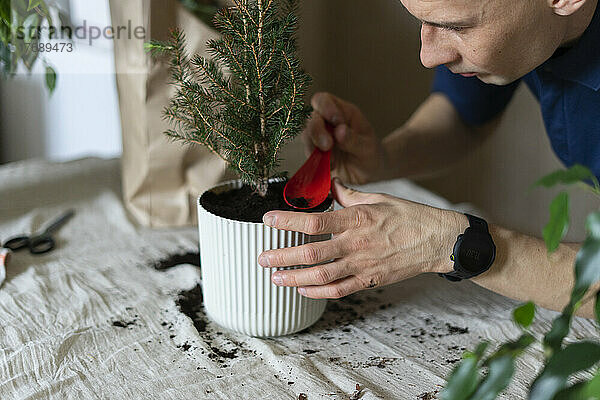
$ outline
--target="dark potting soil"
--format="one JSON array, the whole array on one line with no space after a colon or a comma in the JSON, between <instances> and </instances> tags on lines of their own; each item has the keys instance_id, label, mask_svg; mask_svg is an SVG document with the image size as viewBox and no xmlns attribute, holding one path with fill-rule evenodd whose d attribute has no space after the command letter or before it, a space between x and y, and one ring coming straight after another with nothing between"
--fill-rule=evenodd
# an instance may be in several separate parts
<instances>
[{"instance_id":1,"label":"dark potting soil","mask_svg":"<svg viewBox=\"0 0 600 400\"><path fill-rule=\"evenodd\" d=\"M197 331L201 334L206 331L207 321L197 315L202 309L203 296L201 286L198 285L191 290L180 292L178 297L176 300L176 304L180 311L186 315L192 320Z\"/></svg>"},{"instance_id":2,"label":"dark potting soil","mask_svg":"<svg viewBox=\"0 0 600 400\"><path fill-rule=\"evenodd\" d=\"M122 328L126 328L132 325L135 325L136 321L137 320L128 321L116 320L118 321L113 321L112 324L113 326Z\"/></svg>"},{"instance_id":3,"label":"dark potting soil","mask_svg":"<svg viewBox=\"0 0 600 400\"><path fill-rule=\"evenodd\" d=\"M218 216L238 221L260 223L265 213L275 210L313 212L323 212L327 210L332 203L333 199L329 197L317 207L306 210L298 210L285 203L283 196L283 190L287 181L270 183L267 194L264 198L259 195L249 186L245 185L240 188L217 194L213 192L205 192L200 199L201 205L208 211ZM307 199L298 199L299 203L303 200L306 205Z\"/></svg>"},{"instance_id":4,"label":"dark potting soil","mask_svg":"<svg viewBox=\"0 0 600 400\"><path fill-rule=\"evenodd\" d=\"M300 209L304 209L308 207L309 206L309 202L306 198L302 197L297 197L299 198L288 199L292 205Z\"/></svg>"},{"instance_id":5,"label":"dark potting soil","mask_svg":"<svg viewBox=\"0 0 600 400\"><path fill-rule=\"evenodd\" d=\"M417 397L418 400L432 400L437 399L437 396L435 396L439 393L439 389L434 391L422 393L419 395Z\"/></svg>"},{"instance_id":6,"label":"dark potting soil","mask_svg":"<svg viewBox=\"0 0 600 400\"><path fill-rule=\"evenodd\" d=\"M189 264L197 266L200 266L200 256L198 252L189 252L187 253L173 254L163 259L156 261L153 265L154 269L161 271L166 270L175 266L183 264Z\"/></svg>"},{"instance_id":7,"label":"dark potting soil","mask_svg":"<svg viewBox=\"0 0 600 400\"><path fill-rule=\"evenodd\" d=\"M209 347L208 358L218 363L221 368L227 367L229 362L240 357L255 357L256 353L247 347L244 342L239 342L230 337L225 337L224 333L209 327L209 322L204 312L202 303L203 299L201 286L198 285L190 290L180 292L176 300L176 304L180 311L189 317L192 321L202 341ZM184 352L188 352L198 350L198 346L193 343L186 342L177 346ZM201 354L205 354L205 350L199 350ZM163 326L173 327L167 323ZM171 339L175 338L175 335L170 335Z\"/></svg>"}]
</instances>

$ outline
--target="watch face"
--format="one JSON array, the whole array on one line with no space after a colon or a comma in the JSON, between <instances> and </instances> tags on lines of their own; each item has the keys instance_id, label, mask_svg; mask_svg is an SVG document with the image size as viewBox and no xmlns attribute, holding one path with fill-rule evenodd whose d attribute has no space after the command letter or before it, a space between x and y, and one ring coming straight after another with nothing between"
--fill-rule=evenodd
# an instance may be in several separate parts
<instances>
[{"instance_id":1,"label":"watch face","mask_svg":"<svg viewBox=\"0 0 600 400\"><path fill-rule=\"evenodd\" d=\"M493 243L488 235L484 233L471 231L467 234L465 234L459 248L459 263L462 268L471 273L478 273L488 267L493 257L494 249Z\"/></svg>"}]
</instances>

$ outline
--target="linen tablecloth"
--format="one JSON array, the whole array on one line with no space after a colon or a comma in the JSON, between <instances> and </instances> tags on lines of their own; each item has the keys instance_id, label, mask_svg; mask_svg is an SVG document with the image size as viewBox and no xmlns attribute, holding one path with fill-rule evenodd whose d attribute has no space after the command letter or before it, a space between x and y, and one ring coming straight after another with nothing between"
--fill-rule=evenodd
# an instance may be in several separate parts
<instances>
[{"instance_id":1,"label":"linen tablecloth","mask_svg":"<svg viewBox=\"0 0 600 400\"><path fill-rule=\"evenodd\" d=\"M322 319L308 330L286 337L267 339L250 338L224 330L207 319L203 312L196 228L153 230L137 227L128 217L121 202L119 160L87 159L64 163L28 161L0 166L0 241L16 234L32 232L71 207L77 215L57 234L57 250L41 257L22 252L14 254L7 271L7 280L0 289L0 399L297 399L302 392L309 399L348 399L359 383L363 399L409 399L434 398L465 349L471 349L481 340L499 341L519 336L519 329L511 323L511 310L518 304L468 282L452 283L433 275L425 275L384 288L362 292L340 300L330 301ZM386 192L439 207L450 209L453 205L407 181L399 180L364 187L371 191ZM516 379L502 398L516 399L525 398L526 388L540 367L542 349L533 347L519 361ZM595 336L594 322L577 318L570 338ZM555 313L541 309L532 331L538 334L548 327Z\"/></svg>"}]
</instances>

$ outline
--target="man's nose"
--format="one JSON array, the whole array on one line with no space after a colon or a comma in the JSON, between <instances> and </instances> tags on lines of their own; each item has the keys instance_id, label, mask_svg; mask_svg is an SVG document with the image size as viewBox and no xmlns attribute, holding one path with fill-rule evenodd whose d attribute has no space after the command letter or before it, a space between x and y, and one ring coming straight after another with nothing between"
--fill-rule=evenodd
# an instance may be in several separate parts
<instances>
[{"instance_id":1,"label":"man's nose","mask_svg":"<svg viewBox=\"0 0 600 400\"><path fill-rule=\"evenodd\" d=\"M455 63L459 58L459 54L452 46L448 44L447 38L443 37L446 36L438 31L441 29L423 24L421 30L421 41L422 45L420 55L422 64L427 68L433 68L439 65Z\"/></svg>"}]
</instances>

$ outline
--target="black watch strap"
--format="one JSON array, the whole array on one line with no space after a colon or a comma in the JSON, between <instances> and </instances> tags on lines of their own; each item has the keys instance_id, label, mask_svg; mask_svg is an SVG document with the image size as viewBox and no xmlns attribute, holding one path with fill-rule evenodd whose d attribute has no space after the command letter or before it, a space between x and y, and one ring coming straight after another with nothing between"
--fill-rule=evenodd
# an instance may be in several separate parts
<instances>
[{"instance_id":1,"label":"black watch strap","mask_svg":"<svg viewBox=\"0 0 600 400\"><path fill-rule=\"evenodd\" d=\"M484 219L468 214L463 214L467 217L469 222L470 228L474 229L474 230L489 234L488 224L487 223Z\"/></svg>"},{"instance_id":2,"label":"black watch strap","mask_svg":"<svg viewBox=\"0 0 600 400\"><path fill-rule=\"evenodd\" d=\"M447 273L440 273L439 275L450 281L456 282L464 279L468 279L487 271L493 262L495 257L495 246L492 241L487 222L481 218L465 213L464 215L468 218L469 226L464 234L460 235L454 248L453 253L450 258L454 263L454 271ZM490 242L492 249L492 257L491 262L487 265L482 267L481 271L475 272L470 272L460 267L460 265L457 261L458 251L461 243L461 239L467 234L470 234L471 232L475 232L486 235L490 238Z\"/></svg>"}]
</instances>

